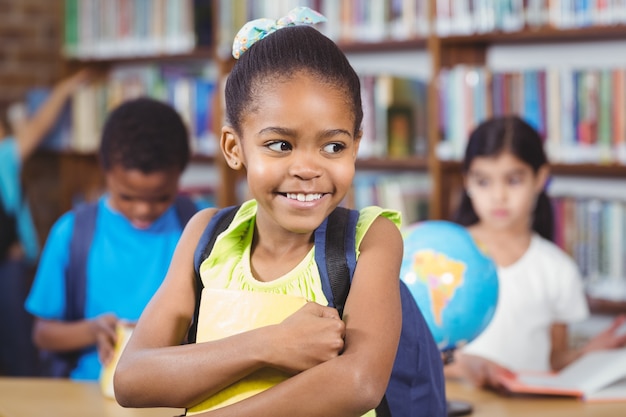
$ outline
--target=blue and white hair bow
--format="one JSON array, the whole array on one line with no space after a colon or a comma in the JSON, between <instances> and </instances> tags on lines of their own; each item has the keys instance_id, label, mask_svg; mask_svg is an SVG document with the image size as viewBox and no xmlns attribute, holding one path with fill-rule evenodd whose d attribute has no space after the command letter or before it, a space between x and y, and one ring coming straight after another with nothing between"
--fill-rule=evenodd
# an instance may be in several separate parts
<instances>
[{"instance_id":1,"label":"blue and white hair bow","mask_svg":"<svg viewBox=\"0 0 626 417\"><path fill-rule=\"evenodd\" d=\"M236 60L256 42L264 38L270 34L284 27L300 25L310 25L326 21L327 19L319 13L307 7L301 6L290 11L286 16L276 20L265 18L256 19L246 23L239 31L235 37L233 44L232 54Z\"/></svg>"}]
</instances>

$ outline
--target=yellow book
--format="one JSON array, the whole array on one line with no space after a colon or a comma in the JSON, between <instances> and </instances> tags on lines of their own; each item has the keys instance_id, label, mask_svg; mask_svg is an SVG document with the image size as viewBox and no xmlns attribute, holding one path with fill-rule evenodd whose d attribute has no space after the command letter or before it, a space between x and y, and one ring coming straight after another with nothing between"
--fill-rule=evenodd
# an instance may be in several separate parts
<instances>
[{"instance_id":1,"label":"yellow book","mask_svg":"<svg viewBox=\"0 0 626 417\"><path fill-rule=\"evenodd\" d=\"M258 292L214 289L205 288L202 293L197 332L196 343L216 340L257 328L279 323L299 309L308 302L305 298L287 295ZM251 374L187 410L188 416L223 407L237 402L261 392L287 379L288 375L274 368L264 368Z\"/></svg>"},{"instance_id":2,"label":"yellow book","mask_svg":"<svg viewBox=\"0 0 626 417\"><path fill-rule=\"evenodd\" d=\"M132 334L134 328L134 324L126 322L118 322L116 326L116 333L117 339L112 360L105 366L102 369L100 377L100 385L103 395L110 398L115 398L114 392L113 381L114 372L121 355Z\"/></svg>"}]
</instances>

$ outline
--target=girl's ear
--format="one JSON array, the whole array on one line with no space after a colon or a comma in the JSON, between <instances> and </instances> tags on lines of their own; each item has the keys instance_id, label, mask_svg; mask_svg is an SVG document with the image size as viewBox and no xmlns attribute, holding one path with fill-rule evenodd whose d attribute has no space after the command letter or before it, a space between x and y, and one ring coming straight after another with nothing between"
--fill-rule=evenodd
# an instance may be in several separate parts
<instances>
[{"instance_id":1,"label":"girl's ear","mask_svg":"<svg viewBox=\"0 0 626 417\"><path fill-rule=\"evenodd\" d=\"M536 179L536 188L535 190L537 194L538 194L544 190L550 175L550 171L549 166L547 163L542 166L541 166L537 172Z\"/></svg>"},{"instance_id":2,"label":"girl's ear","mask_svg":"<svg viewBox=\"0 0 626 417\"><path fill-rule=\"evenodd\" d=\"M358 156L358 152L361 141L363 135L363 131L361 130L359 130L355 138L354 137L354 141L353 146L354 144L353 150L354 148L353 155L353 159L355 162Z\"/></svg>"},{"instance_id":3,"label":"girl's ear","mask_svg":"<svg viewBox=\"0 0 626 417\"><path fill-rule=\"evenodd\" d=\"M220 141L220 145L222 152L229 167L235 170L239 170L243 168L243 152L242 152L240 139L232 127L228 126L223 126Z\"/></svg>"}]
</instances>

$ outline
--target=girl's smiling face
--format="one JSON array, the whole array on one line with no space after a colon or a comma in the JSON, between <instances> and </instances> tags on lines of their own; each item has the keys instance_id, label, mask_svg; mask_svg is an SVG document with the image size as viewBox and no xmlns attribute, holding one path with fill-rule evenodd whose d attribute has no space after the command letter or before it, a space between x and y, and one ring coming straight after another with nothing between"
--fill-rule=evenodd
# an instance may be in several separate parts
<instances>
[{"instance_id":1,"label":"girl's smiling face","mask_svg":"<svg viewBox=\"0 0 626 417\"><path fill-rule=\"evenodd\" d=\"M250 110L243 119L241 137L230 127L223 128L222 145L231 167L246 166L249 191L258 203L257 222L269 221L291 233L309 233L319 226L335 207L341 203L351 186L360 136L354 132L354 116L348 100L340 88L317 80L309 75L301 72L286 80L272 82L262 86L249 106Z\"/></svg>"}]
</instances>

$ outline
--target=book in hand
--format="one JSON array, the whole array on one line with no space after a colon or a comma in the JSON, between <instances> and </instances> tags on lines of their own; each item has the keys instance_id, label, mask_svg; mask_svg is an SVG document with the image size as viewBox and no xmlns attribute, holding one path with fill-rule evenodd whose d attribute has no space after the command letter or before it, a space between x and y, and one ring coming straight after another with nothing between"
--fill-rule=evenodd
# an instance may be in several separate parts
<instances>
[{"instance_id":1,"label":"book in hand","mask_svg":"<svg viewBox=\"0 0 626 417\"><path fill-rule=\"evenodd\" d=\"M129 322L119 321L116 326L116 335L117 339L115 345L112 359L107 365L102 367L99 383L100 383L101 390L104 396L110 398L115 398L113 380L116 367L123 351L131 337L135 324Z\"/></svg>"},{"instance_id":2,"label":"book in hand","mask_svg":"<svg viewBox=\"0 0 626 417\"><path fill-rule=\"evenodd\" d=\"M626 401L626 348L589 352L557 373L520 373L512 377L502 375L500 381L506 390L512 393L569 396L576 397L589 402L612 401Z\"/></svg>"},{"instance_id":3,"label":"book in hand","mask_svg":"<svg viewBox=\"0 0 626 417\"><path fill-rule=\"evenodd\" d=\"M196 343L217 340L267 325L278 324L306 304L307 300L302 297L270 293L204 288L202 292L196 339ZM187 416L227 406L259 393L287 379L289 375L273 368L262 368L231 385L198 404L186 410Z\"/></svg>"}]
</instances>

